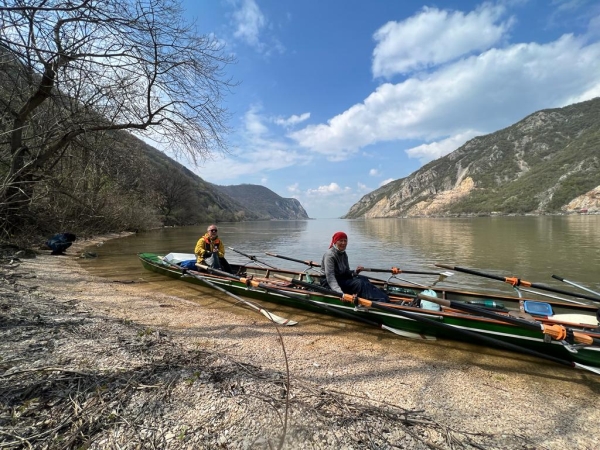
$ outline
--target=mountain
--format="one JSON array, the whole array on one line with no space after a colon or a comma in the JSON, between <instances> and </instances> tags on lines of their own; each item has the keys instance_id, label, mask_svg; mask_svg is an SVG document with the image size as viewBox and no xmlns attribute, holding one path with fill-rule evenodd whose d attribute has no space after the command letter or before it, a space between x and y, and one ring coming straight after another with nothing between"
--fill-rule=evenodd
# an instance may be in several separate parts
<instances>
[{"instance_id":1,"label":"mountain","mask_svg":"<svg viewBox=\"0 0 600 450\"><path fill-rule=\"evenodd\" d=\"M429 163L407 177L391 182L364 196L352 206L344 218L358 218L498 214L556 213L577 210L600 211L600 97L595 99L561 108L538 111L513 125L491 134L474 138L450 154Z\"/></svg>"},{"instance_id":2,"label":"mountain","mask_svg":"<svg viewBox=\"0 0 600 450\"><path fill-rule=\"evenodd\" d=\"M159 181L154 187L163 199L163 210L169 211L165 216L167 224L194 224L206 221L222 221L285 220L308 219L308 215L298 200L283 198L267 188L262 186L249 184L226 186L220 186L207 182L187 168L160 151L129 134L126 139L122 133L121 140L127 142L126 147L130 149L140 145L142 158L146 159L149 170Z\"/></svg>"},{"instance_id":3,"label":"mountain","mask_svg":"<svg viewBox=\"0 0 600 450\"><path fill-rule=\"evenodd\" d=\"M0 125L5 138L0 143L0 197L0 243L9 235L12 240L17 233L28 241L67 230L78 235L100 234L125 230L143 230L164 226L198 225L214 222L309 218L298 200L282 198L268 189L260 186L245 187L238 191L235 186L221 188L208 182L170 157L145 142L129 131L108 129L101 132L84 133L69 141L71 135L92 125L109 125L110 120L90 108L77 97L63 96L58 88L53 89L52 94L29 119L21 134L27 144L26 151L15 152L11 149L13 132L14 120L41 82L40 76L26 71L15 57L0 46ZM27 191L18 186L9 171L20 166L19 173L27 172ZM53 152L48 150L64 141L69 143ZM242 193L249 189L253 192L251 198L245 198ZM14 192L20 193L28 202L23 201Z\"/></svg>"},{"instance_id":4,"label":"mountain","mask_svg":"<svg viewBox=\"0 0 600 450\"><path fill-rule=\"evenodd\" d=\"M297 219L308 219L309 217L299 201L293 198L283 198L278 195L264 186L248 184L241 185L219 186L214 186L220 191L227 195L238 203L264 219L292 220Z\"/></svg>"}]
</instances>

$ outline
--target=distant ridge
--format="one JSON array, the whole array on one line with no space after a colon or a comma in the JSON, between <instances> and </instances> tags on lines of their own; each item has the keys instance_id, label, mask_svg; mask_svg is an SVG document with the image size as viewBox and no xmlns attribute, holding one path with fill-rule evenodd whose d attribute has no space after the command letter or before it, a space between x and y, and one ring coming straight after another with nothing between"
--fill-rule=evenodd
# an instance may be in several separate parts
<instances>
[{"instance_id":1,"label":"distant ridge","mask_svg":"<svg viewBox=\"0 0 600 450\"><path fill-rule=\"evenodd\" d=\"M238 203L255 214L264 219L290 220L309 219L308 215L298 200L293 198L283 198L262 185L244 184L240 185L218 186L214 184L215 188L226 194Z\"/></svg>"}]
</instances>

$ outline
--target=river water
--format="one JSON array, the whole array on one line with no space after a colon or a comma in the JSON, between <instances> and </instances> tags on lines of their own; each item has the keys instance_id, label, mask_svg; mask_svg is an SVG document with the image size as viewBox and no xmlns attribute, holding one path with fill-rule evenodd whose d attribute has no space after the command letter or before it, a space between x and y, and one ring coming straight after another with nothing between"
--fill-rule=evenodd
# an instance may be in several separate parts
<instances>
[{"instance_id":1,"label":"river water","mask_svg":"<svg viewBox=\"0 0 600 450\"><path fill-rule=\"evenodd\" d=\"M320 263L323 252L328 248L331 237L336 231L344 231L349 235L348 253L351 266L360 265L367 267L384 268L398 267L403 270L439 270L433 264L438 263L469 268L500 276L515 276L529 281L568 290L572 287L550 277L554 274L600 292L600 215L572 215L568 216L391 219L357 220L327 219L321 220L218 223L219 233L225 244L271 265L304 271L306 265L265 255L266 252ZM83 262L86 268L100 276L125 278L133 280L148 276L135 255L141 252L167 253L172 252L193 253L196 242L206 229L204 225L196 227L168 228L156 230L106 242L102 247L89 250L99 254L99 258ZM466 287L491 290L510 294L514 291L508 284L476 276L456 272L444 282L446 287ZM226 257L231 262L248 263L249 259L227 248ZM433 282L436 278L411 276L410 280L426 284Z\"/></svg>"},{"instance_id":2,"label":"river water","mask_svg":"<svg viewBox=\"0 0 600 450\"><path fill-rule=\"evenodd\" d=\"M551 278L553 274L600 292L600 215L568 216L451 218L434 218L355 220L330 219L322 220L218 223L219 234L227 247L232 247L271 265L298 270L306 269L306 265L264 255L268 252L320 263L323 252L328 248L331 237L336 231L345 231L349 237L348 252L351 265L381 268L399 267L404 270L440 270L432 264L439 263L470 268L501 276L511 276L565 290L579 290ZM206 288L174 280L145 270L136 255L141 252L167 253L172 252L192 253L198 239L206 230L206 226L160 229L108 241L100 246L86 249L99 255L97 259L81 260L82 266L95 275L119 282L134 282L141 290L159 292L198 302L200 307L217 308L256 320L256 312L236 305L227 297ZM554 371L554 364L538 359L463 342L437 341L411 341L408 348L405 340L379 329L366 329L362 324L334 319L352 339L389 342L390 356L409 353L414 357L461 361L468 365L531 373ZM450 288L464 288L516 295L511 285L486 278L456 272L439 285ZM267 303L264 307L275 313L298 321L300 327L313 323L328 324L332 319L326 316ZM226 257L230 262L247 263L249 259L226 248ZM405 279L429 285L437 278L404 275Z\"/></svg>"}]
</instances>

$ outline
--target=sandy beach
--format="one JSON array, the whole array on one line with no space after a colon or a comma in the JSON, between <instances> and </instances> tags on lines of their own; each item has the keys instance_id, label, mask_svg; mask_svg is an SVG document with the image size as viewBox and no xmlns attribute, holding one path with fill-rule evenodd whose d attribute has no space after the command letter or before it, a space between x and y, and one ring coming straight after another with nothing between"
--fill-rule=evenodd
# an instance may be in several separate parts
<instances>
[{"instance_id":1,"label":"sandy beach","mask_svg":"<svg viewBox=\"0 0 600 450\"><path fill-rule=\"evenodd\" d=\"M379 339L380 329L367 339L345 332L343 322L312 321L291 327L275 326L259 313L236 314L231 309L214 309L197 302L158 292L141 283L122 283L90 275L79 264L85 247L116 235L78 242L63 256L51 256L49 251L38 250L36 258L4 258L1 262L0 395L1 399L0 444L2 448L133 448L322 449L452 448L507 449L596 449L600 440L599 377L594 374L499 351L453 353L451 342L424 344L394 337L400 350L390 351L390 338ZM216 301L234 303L222 294L212 294Z\"/></svg>"}]
</instances>

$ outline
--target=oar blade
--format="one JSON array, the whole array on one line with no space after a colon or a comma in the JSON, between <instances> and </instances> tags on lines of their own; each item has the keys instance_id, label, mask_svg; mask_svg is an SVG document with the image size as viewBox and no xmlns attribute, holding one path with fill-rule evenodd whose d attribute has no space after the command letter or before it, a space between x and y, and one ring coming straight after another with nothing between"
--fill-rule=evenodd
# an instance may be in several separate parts
<instances>
[{"instance_id":1,"label":"oar blade","mask_svg":"<svg viewBox=\"0 0 600 450\"><path fill-rule=\"evenodd\" d=\"M412 339L429 340L433 341L437 340L435 336L428 335L417 333L401 330L387 326L382 324L381 328L400 336Z\"/></svg>"},{"instance_id":2,"label":"oar blade","mask_svg":"<svg viewBox=\"0 0 600 450\"><path fill-rule=\"evenodd\" d=\"M579 369L589 371L598 375L600 375L600 368L592 367L586 365L580 364L575 362L574 364L573 362L574 367Z\"/></svg>"},{"instance_id":3,"label":"oar blade","mask_svg":"<svg viewBox=\"0 0 600 450\"><path fill-rule=\"evenodd\" d=\"M297 324L298 324L298 322L278 316L275 314L265 310L261 308L260 311L263 315L273 322L284 326L293 326Z\"/></svg>"},{"instance_id":4,"label":"oar blade","mask_svg":"<svg viewBox=\"0 0 600 450\"><path fill-rule=\"evenodd\" d=\"M201 276L197 276L188 272L186 275L197 279L203 282L208 286L221 292L235 299L239 302L253 309L258 311L271 321L278 324L286 326L295 326L298 322L278 316L268 311L254 303L250 301L242 299L242 298L232 293ZM208 270L208 267L200 265L200 266Z\"/></svg>"}]
</instances>

